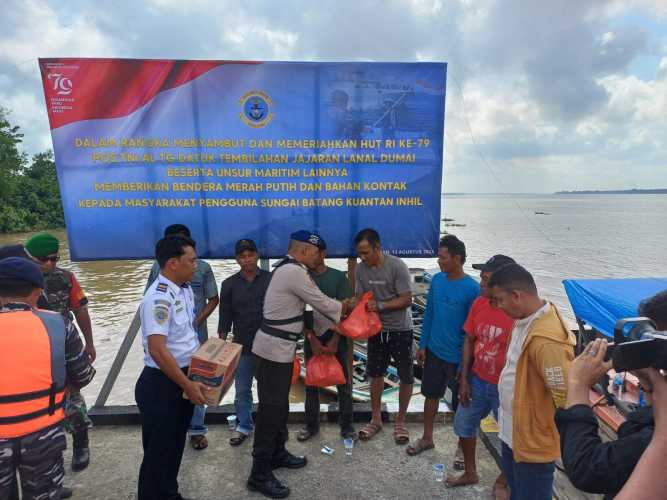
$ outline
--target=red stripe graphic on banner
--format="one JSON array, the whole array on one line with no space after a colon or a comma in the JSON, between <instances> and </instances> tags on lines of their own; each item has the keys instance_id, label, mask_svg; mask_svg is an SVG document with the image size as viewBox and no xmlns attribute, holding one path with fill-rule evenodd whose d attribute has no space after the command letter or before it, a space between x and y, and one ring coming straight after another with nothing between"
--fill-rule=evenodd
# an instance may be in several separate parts
<instances>
[{"instance_id":1,"label":"red stripe graphic on banner","mask_svg":"<svg viewBox=\"0 0 667 500\"><path fill-rule=\"evenodd\" d=\"M42 77L51 130L73 122L91 119L105 119L126 116L149 102L160 92L180 86L193 80L210 70L224 64L260 64L255 62L162 60L102 59L82 59L40 59L39 64Z\"/></svg>"}]
</instances>

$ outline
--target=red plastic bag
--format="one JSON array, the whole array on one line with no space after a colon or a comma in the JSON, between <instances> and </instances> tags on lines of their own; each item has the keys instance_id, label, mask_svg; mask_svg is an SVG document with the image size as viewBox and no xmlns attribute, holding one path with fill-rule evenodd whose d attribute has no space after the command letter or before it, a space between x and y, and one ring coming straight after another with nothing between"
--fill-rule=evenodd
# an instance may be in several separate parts
<instances>
[{"instance_id":1,"label":"red plastic bag","mask_svg":"<svg viewBox=\"0 0 667 500\"><path fill-rule=\"evenodd\" d=\"M359 302L348 317L340 323L340 329L342 334L355 340L364 340L379 333L382 328L381 321L378 312L369 312L366 307L368 303L373 297L372 291L364 293Z\"/></svg>"},{"instance_id":2,"label":"red plastic bag","mask_svg":"<svg viewBox=\"0 0 667 500\"><path fill-rule=\"evenodd\" d=\"M343 369L336 357L332 354L323 354L319 355L314 355L307 361L306 368L306 378L305 382L307 386L325 387L339 385L344 385L346 381Z\"/></svg>"},{"instance_id":3,"label":"red plastic bag","mask_svg":"<svg viewBox=\"0 0 667 500\"><path fill-rule=\"evenodd\" d=\"M293 363L293 367L291 381L291 385L295 384L299 378L301 370L301 362L299 357L295 356Z\"/></svg>"}]
</instances>

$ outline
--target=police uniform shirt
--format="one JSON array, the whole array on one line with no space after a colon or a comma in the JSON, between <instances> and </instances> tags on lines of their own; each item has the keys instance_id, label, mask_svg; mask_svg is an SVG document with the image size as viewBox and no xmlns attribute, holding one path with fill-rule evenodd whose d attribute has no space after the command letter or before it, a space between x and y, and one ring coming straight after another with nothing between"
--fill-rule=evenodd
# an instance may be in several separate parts
<instances>
[{"instance_id":1,"label":"police uniform shirt","mask_svg":"<svg viewBox=\"0 0 667 500\"><path fill-rule=\"evenodd\" d=\"M143 348L145 353L144 362L148 367L159 368L151 356L148 349L148 336L153 335L163 335L167 337L166 346L180 367L185 367L189 365L191 358L200 345L193 323L195 318L194 309L194 297L190 285L178 286L160 274L146 292L140 307L140 312Z\"/></svg>"},{"instance_id":2,"label":"police uniform shirt","mask_svg":"<svg viewBox=\"0 0 667 500\"><path fill-rule=\"evenodd\" d=\"M314 318L316 325L316 334L323 333L331 324L333 320L339 323L342 309L342 304L322 293L310 276L306 267L300 264L285 264L275 270L265 296L263 312L265 319L274 320L280 320L303 315L306 304L311 305L314 311ZM262 358L275 362L288 363L293 361L296 348L296 342L267 334L260 328L257 333L253 345L252 352ZM279 329L299 334L303 331L303 319L280 327Z\"/></svg>"}]
</instances>

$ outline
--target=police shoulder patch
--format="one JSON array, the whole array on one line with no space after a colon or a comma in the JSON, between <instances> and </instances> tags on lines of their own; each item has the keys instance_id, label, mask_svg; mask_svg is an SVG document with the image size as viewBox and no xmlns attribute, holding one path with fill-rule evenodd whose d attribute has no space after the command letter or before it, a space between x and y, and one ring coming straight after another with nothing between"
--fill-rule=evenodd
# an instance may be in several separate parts
<instances>
[{"instance_id":1,"label":"police shoulder patch","mask_svg":"<svg viewBox=\"0 0 667 500\"><path fill-rule=\"evenodd\" d=\"M162 282L157 285L156 290L160 292L166 292L168 289L168 285L165 283Z\"/></svg>"}]
</instances>

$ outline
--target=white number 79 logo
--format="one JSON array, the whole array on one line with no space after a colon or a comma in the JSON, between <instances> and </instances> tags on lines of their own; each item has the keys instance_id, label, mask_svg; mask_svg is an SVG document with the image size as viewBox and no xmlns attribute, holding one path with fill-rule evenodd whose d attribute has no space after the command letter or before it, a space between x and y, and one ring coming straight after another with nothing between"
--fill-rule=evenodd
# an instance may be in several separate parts
<instances>
[{"instance_id":1,"label":"white number 79 logo","mask_svg":"<svg viewBox=\"0 0 667 500\"><path fill-rule=\"evenodd\" d=\"M71 79L62 76L62 74L57 73L48 73L48 79L53 81L53 89L56 90L58 95L69 95L72 91L73 85Z\"/></svg>"}]
</instances>

